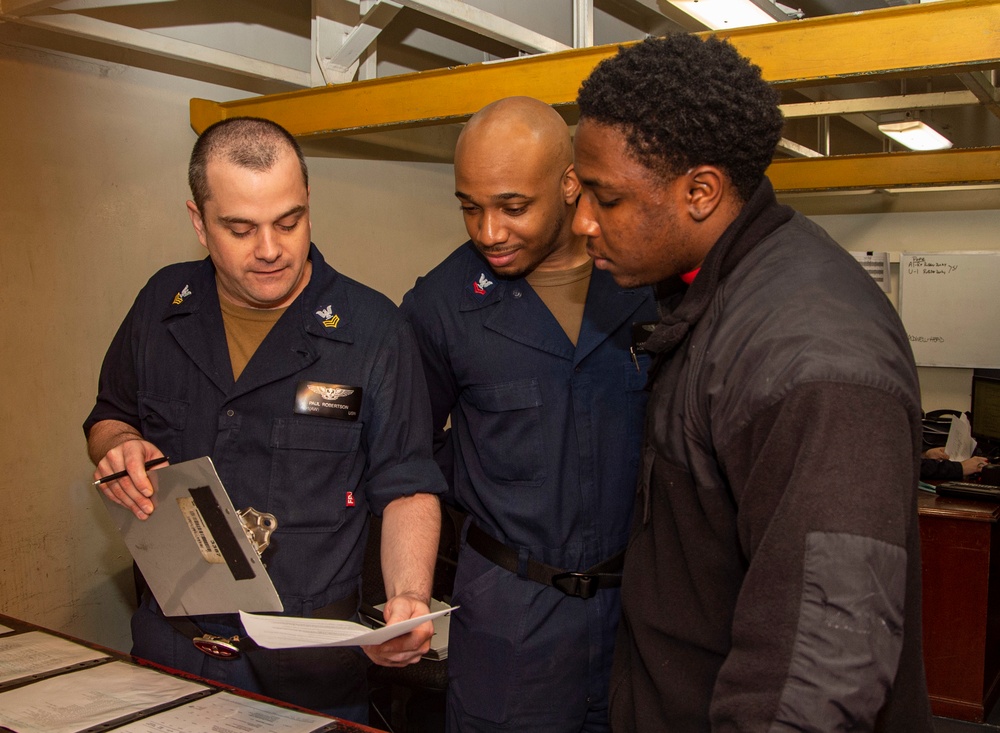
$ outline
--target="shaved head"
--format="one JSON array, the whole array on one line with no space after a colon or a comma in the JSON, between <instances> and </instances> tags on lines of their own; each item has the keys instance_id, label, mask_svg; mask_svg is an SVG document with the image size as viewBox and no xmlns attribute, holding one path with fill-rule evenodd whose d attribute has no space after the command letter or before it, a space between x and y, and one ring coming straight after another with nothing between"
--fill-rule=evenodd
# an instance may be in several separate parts
<instances>
[{"instance_id":1,"label":"shaved head","mask_svg":"<svg viewBox=\"0 0 1000 733\"><path fill-rule=\"evenodd\" d=\"M568 126L556 111L539 100L526 97L511 97L494 102L473 115L465 126L456 145L455 164L456 193L471 240L496 274L502 277L521 277L535 270L571 269L587 261L584 239L572 234L571 223L579 190L579 182L573 169L573 151Z\"/></svg>"},{"instance_id":2,"label":"shaved head","mask_svg":"<svg viewBox=\"0 0 1000 733\"><path fill-rule=\"evenodd\" d=\"M510 158L516 158L530 150L536 160L531 161L561 174L572 162L573 152L569 130L564 120L551 106L531 97L509 97L491 103L472 116L460 134L456 147L456 167L465 155L483 148L492 148L494 155L506 150Z\"/></svg>"}]
</instances>

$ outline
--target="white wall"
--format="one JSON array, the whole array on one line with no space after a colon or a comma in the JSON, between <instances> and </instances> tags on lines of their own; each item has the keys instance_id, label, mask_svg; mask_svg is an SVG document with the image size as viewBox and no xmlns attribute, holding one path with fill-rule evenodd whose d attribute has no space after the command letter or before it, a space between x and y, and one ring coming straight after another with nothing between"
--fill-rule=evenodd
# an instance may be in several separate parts
<instances>
[{"instance_id":1,"label":"white wall","mask_svg":"<svg viewBox=\"0 0 1000 733\"><path fill-rule=\"evenodd\" d=\"M1000 210L990 210L873 213L849 215L814 215L809 217L824 228L845 248L852 251L888 251L897 254L901 252L983 250L1000 249ZM971 369L920 367L918 371L921 385L923 409L927 411L944 408L966 410L970 409ZM893 276L891 301L898 303L898 263L892 266ZM993 338L995 334L984 334L984 338Z\"/></svg>"},{"instance_id":2,"label":"white wall","mask_svg":"<svg viewBox=\"0 0 1000 733\"><path fill-rule=\"evenodd\" d=\"M224 101L247 93L114 64L87 61L0 44L0 299L6 319L0 338L0 466L0 535L0 612L64 631L118 649L128 650L131 595L130 560L88 479L92 471L80 426L92 406L103 353L139 288L156 269L170 262L203 257L185 211L187 158L196 136L189 127L188 102L194 96ZM438 164L321 159L310 159L314 239L334 266L399 300L417 277L466 238L453 193L451 166Z\"/></svg>"}]
</instances>

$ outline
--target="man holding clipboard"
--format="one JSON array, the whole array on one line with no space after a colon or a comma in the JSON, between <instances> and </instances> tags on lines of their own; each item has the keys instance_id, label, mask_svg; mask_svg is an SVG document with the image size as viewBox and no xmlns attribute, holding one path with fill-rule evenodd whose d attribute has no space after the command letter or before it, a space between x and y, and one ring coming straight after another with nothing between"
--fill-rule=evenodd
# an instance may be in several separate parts
<instances>
[{"instance_id":1,"label":"man holding clipboard","mask_svg":"<svg viewBox=\"0 0 1000 733\"><path fill-rule=\"evenodd\" d=\"M173 464L209 455L235 506L275 514L279 526L262 558L288 615L346 619L355 616L369 512L383 516L382 558L387 595L386 618L390 624L427 613L440 523L438 499L445 483L432 459L428 432L414 427L430 423L427 395L411 330L387 298L333 270L310 240L308 173L300 148L286 130L268 121L239 117L215 124L196 142L188 174L194 199L186 207L208 259L165 267L144 287L112 342L102 368L97 403L84 425L96 479L125 470L128 476L99 484L106 495L145 520L153 510L152 486L143 464L168 454ZM135 655L234 686L360 722L367 721L366 659L355 649L246 650L226 661L204 654L171 624L148 591L131 621ZM429 648L431 622L364 652L380 665L399 666L414 663ZM201 631L227 638L244 636L235 612L189 618Z\"/></svg>"}]
</instances>

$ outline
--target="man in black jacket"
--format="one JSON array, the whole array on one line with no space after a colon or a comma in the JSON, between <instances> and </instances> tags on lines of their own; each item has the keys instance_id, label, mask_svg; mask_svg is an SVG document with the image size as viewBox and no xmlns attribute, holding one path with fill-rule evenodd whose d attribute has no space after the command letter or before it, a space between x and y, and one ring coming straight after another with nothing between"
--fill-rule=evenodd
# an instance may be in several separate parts
<instances>
[{"instance_id":1,"label":"man in black jacket","mask_svg":"<svg viewBox=\"0 0 1000 733\"><path fill-rule=\"evenodd\" d=\"M916 733L931 730L921 648L919 537L915 501L921 435L918 383L907 337L890 303L857 263L820 228L777 202L765 173L783 127L776 94L761 78L760 71L724 41L681 35L640 43L601 63L580 89L575 166L583 187L573 230L586 236L596 266L609 271L621 286L656 283L663 318L644 346L654 358L636 515L625 562L620 626L611 687L611 724L617 731L791 731L883 730Z\"/></svg>"}]
</instances>

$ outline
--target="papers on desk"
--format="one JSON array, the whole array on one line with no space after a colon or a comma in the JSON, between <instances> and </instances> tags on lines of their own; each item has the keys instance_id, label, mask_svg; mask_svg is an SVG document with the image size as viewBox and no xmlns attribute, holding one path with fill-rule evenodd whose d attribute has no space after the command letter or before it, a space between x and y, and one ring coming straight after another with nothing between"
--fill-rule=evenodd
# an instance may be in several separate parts
<instances>
[{"instance_id":1,"label":"papers on desk","mask_svg":"<svg viewBox=\"0 0 1000 733\"><path fill-rule=\"evenodd\" d=\"M328 719L311 714L278 707L270 704L226 693L220 693L204 698L116 729L114 733L251 733L257 731L266 731L270 733L308 733L325 728L332 722Z\"/></svg>"},{"instance_id":2,"label":"papers on desk","mask_svg":"<svg viewBox=\"0 0 1000 733\"><path fill-rule=\"evenodd\" d=\"M0 637L0 730L21 733L79 733L110 729L132 733L299 733L345 730L340 722L320 714L305 712L223 691L210 683L196 682L119 659L115 652L93 649L84 642L74 642L42 630L27 631L10 628L10 636Z\"/></svg>"},{"instance_id":3,"label":"papers on desk","mask_svg":"<svg viewBox=\"0 0 1000 733\"><path fill-rule=\"evenodd\" d=\"M20 733L75 733L108 723L193 694L209 690L206 686L144 668L120 662L110 662L102 665L64 674L0 693L0 724Z\"/></svg>"},{"instance_id":4,"label":"papers on desk","mask_svg":"<svg viewBox=\"0 0 1000 733\"><path fill-rule=\"evenodd\" d=\"M27 677L32 677L80 664L108 658L108 655L56 636L39 631L33 631L0 639L0 683Z\"/></svg>"},{"instance_id":5,"label":"papers on desk","mask_svg":"<svg viewBox=\"0 0 1000 733\"><path fill-rule=\"evenodd\" d=\"M240 618L246 633L259 645L269 649L304 647L376 645L402 635L424 623L449 613L457 607L447 608L398 623L374 629L348 621L253 614L240 611Z\"/></svg>"}]
</instances>

